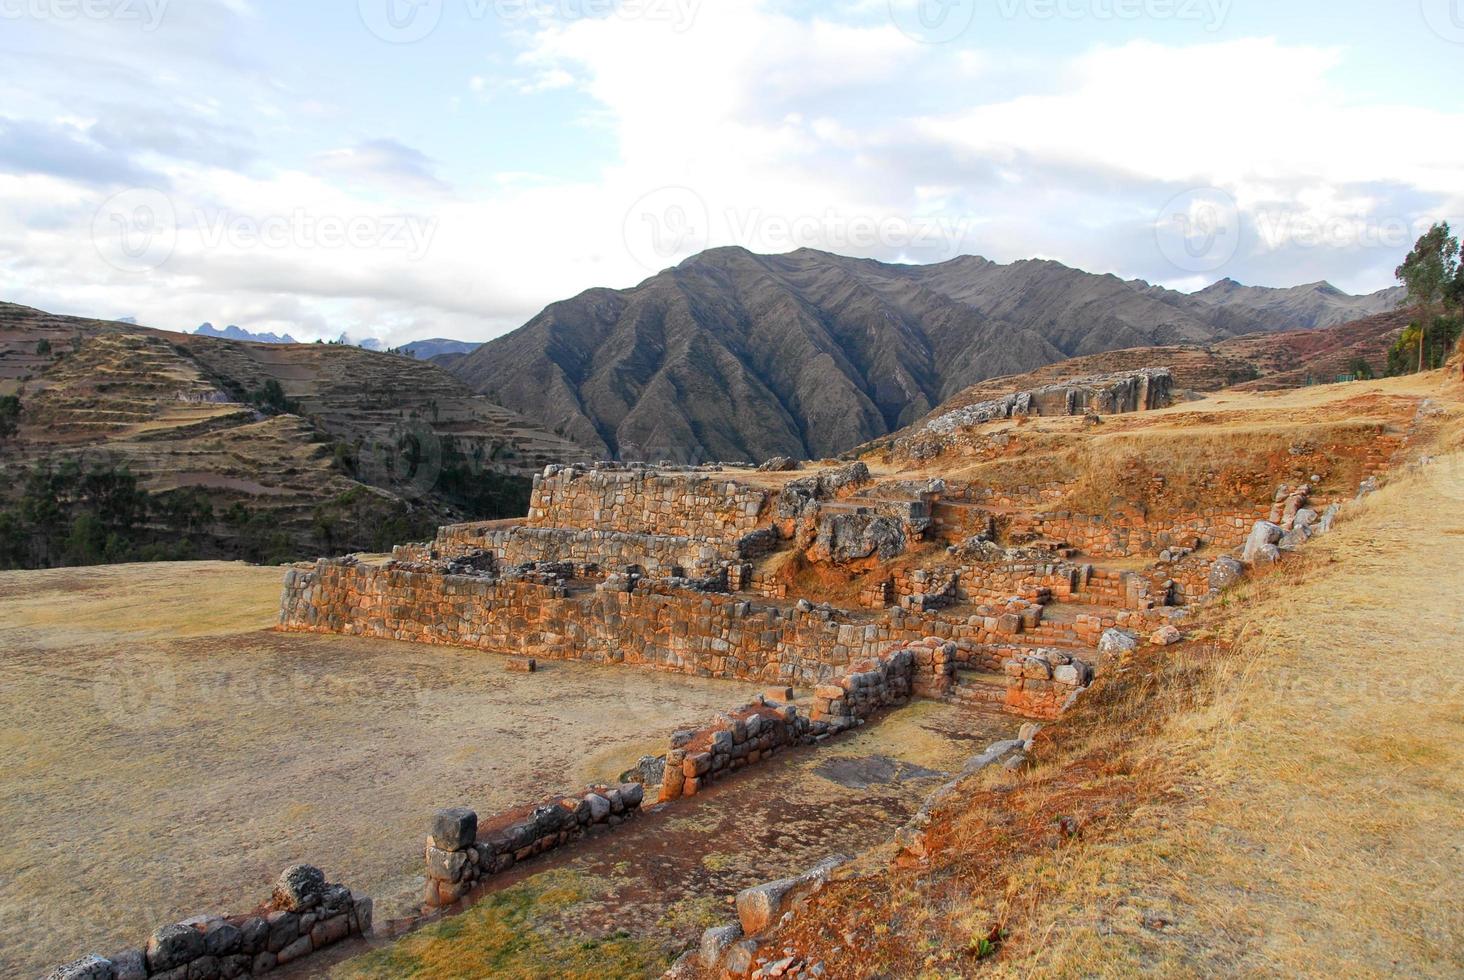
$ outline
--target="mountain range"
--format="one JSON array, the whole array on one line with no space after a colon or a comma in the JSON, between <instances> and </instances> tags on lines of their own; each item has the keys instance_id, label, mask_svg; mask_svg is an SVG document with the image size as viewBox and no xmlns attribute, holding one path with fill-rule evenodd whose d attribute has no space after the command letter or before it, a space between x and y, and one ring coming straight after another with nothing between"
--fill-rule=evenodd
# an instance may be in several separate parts
<instances>
[{"instance_id":1,"label":"mountain range","mask_svg":"<svg viewBox=\"0 0 1464 980\"><path fill-rule=\"evenodd\" d=\"M597 454L629 459L762 460L779 454L811 459L833 455L906 426L969 385L1104 351L1171 345L1206 345L1249 334L1323 327L1394 309L1402 298L1398 289L1353 297L1324 282L1284 289L1249 287L1226 279L1192 295L1038 259L1001 264L972 255L925 267L889 264L806 249L782 255L761 255L734 247L708 250L629 289L594 289L548 307L525 326L458 358L439 362L490 399L538 421Z\"/></svg>"},{"instance_id":2,"label":"mountain range","mask_svg":"<svg viewBox=\"0 0 1464 980\"><path fill-rule=\"evenodd\" d=\"M298 342L289 334L279 335L272 333L255 333L234 325L218 328L206 321L193 331L194 335L237 341L276 344L294 344ZM121 322L135 323L135 320L129 319Z\"/></svg>"}]
</instances>

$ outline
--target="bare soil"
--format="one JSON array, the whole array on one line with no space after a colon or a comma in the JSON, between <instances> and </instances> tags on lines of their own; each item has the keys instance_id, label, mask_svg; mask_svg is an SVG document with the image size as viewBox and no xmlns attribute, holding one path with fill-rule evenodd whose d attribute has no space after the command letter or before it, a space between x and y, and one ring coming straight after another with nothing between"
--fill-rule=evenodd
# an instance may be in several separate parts
<instances>
[{"instance_id":1,"label":"bare soil","mask_svg":"<svg viewBox=\"0 0 1464 980\"><path fill-rule=\"evenodd\" d=\"M434 808L465 803L484 813L620 773L645 752L663 749L670 732L735 704L753 693L744 685L618 668L553 663L534 676L507 673L502 659L484 653L351 638L273 633L282 571L221 562L0 573L0 826L0 976L25 976L91 951L106 953L140 943L156 926L202 912L246 912L267 896L277 872L298 860L320 865L330 878L376 898L383 918L405 912L418 897L421 838Z\"/></svg>"}]
</instances>

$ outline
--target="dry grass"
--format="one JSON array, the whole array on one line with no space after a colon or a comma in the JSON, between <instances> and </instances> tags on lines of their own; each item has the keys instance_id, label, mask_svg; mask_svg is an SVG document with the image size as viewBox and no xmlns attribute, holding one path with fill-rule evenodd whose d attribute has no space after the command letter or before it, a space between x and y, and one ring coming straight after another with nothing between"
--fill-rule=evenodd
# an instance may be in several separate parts
<instances>
[{"instance_id":1,"label":"dry grass","mask_svg":"<svg viewBox=\"0 0 1464 980\"><path fill-rule=\"evenodd\" d=\"M743 684L559 662L534 675L507 674L499 657L472 651L343 637L272 633L282 572L236 564L190 563L0 573L0 826L0 976L31 976L89 951L105 953L139 942L157 925L203 912L244 912L264 898L280 869L300 860L319 864L331 877L375 898L383 920L415 906L424 820L439 805L469 804L486 814L622 772L654 741L661 747L675 728L702 721L750 692Z\"/></svg>"},{"instance_id":2,"label":"dry grass","mask_svg":"<svg viewBox=\"0 0 1464 980\"><path fill-rule=\"evenodd\" d=\"M1451 532L1464 533L1464 461L1455 456L1378 494L1333 536L1316 543L1303 568L1269 579L1255 590L1255 604L1226 625L1236 634L1234 654L1208 672L1208 690L1193 708L1173 712L1136 764L1171 768L1186 802L1145 808L1112 837L1019 868L1011 881L1024 900L1025 937L1003 969L1014 974L1082 975L1161 967L1189 974L1237 972L1271 975L1459 975L1464 963L1464 739L1464 684L1451 657L1464 630L1458 598L1464 591L1464 573Z\"/></svg>"}]
</instances>

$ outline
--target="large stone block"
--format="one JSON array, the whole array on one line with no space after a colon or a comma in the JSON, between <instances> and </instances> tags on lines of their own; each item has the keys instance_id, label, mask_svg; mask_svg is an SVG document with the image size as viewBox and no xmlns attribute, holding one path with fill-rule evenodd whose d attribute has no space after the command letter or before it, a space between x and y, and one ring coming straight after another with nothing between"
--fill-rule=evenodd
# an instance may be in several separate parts
<instances>
[{"instance_id":1,"label":"large stone block","mask_svg":"<svg viewBox=\"0 0 1464 980\"><path fill-rule=\"evenodd\" d=\"M299 864L285 869L277 880L273 894L272 903L277 909L293 912L308 910L318 904L325 887L325 877L319 869L311 865Z\"/></svg>"},{"instance_id":2,"label":"large stone block","mask_svg":"<svg viewBox=\"0 0 1464 980\"><path fill-rule=\"evenodd\" d=\"M150 936L146 948L146 957L150 973L156 973L180 967L205 954L204 936L195 928L180 923L161 927Z\"/></svg>"},{"instance_id":3,"label":"large stone block","mask_svg":"<svg viewBox=\"0 0 1464 980\"><path fill-rule=\"evenodd\" d=\"M461 850L471 845L476 839L478 819L476 812L466 807L442 808L435 813L432 821L431 834L433 846L445 851L454 851Z\"/></svg>"}]
</instances>

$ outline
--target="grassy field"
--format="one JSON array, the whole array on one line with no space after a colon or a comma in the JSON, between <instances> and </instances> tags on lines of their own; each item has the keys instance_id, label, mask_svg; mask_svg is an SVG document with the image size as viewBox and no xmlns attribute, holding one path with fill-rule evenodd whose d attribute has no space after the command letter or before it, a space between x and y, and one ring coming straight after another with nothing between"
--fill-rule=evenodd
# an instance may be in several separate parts
<instances>
[{"instance_id":1,"label":"grassy field","mask_svg":"<svg viewBox=\"0 0 1464 980\"><path fill-rule=\"evenodd\" d=\"M699 721L749 695L746 686L628 670L553 663L537 675L508 674L500 659L483 653L357 639L273 633L282 571L221 562L0 573L0 826L0 976L24 976L92 950L103 954L140 941L157 925L202 912L246 911L265 898L278 871L297 860L319 864L330 877L378 899L383 919L414 904L425 822L436 807L466 803L487 812L618 774L677 727Z\"/></svg>"}]
</instances>

